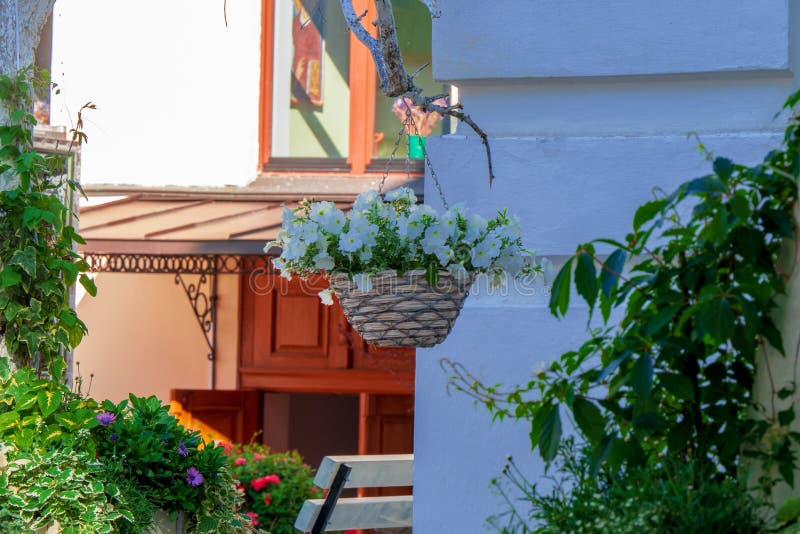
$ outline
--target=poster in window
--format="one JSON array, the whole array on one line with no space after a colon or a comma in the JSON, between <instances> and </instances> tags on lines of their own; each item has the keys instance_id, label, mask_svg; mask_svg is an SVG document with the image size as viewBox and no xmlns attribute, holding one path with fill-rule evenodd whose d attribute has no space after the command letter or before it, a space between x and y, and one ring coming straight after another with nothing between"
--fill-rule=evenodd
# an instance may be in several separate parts
<instances>
[{"instance_id":1,"label":"poster in window","mask_svg":"<svg viewBox=\"0 0 800 534\"><path fill-rule=\"evenodd\" d=\"M292 31L293 41L292 80L291 102L295 105L310 105L318 107L323 105L322 90L323 29L323 20L320 0L294 0Z\"/></svg>"}]
</instances>

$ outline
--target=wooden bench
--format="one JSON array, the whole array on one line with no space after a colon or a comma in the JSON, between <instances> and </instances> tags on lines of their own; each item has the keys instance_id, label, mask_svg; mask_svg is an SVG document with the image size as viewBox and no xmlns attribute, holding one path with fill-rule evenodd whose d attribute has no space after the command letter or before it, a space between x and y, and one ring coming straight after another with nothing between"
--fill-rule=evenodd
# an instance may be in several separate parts
<instances>
[{"instance_id":1,"label":"wooden bench","mask_svg":"<svg viewBox=\"0 0 800 534\"><path fill-rule=\"evenodd\" d=\"M412 496L339 498L344 488L378 488L412 486L413 473L413 454L395 455L328 456L324 458L314 480L315 485L328 491L327 498L306 500L295 523L295 528L305 533L318 534L323 532L355 529L411 527L412 523Z\"/></svg>"}]
</instances>

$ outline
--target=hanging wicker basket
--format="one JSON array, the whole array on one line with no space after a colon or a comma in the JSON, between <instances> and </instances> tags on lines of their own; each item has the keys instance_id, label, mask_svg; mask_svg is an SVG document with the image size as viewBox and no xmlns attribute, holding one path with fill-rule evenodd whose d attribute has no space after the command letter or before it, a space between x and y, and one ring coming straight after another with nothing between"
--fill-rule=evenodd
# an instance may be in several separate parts
<instances>
[{"instance_id":1,"label":"hanging wicker basket","mask_svg":"<svg viewBox=\"0 0 800 534\"><path fill-rule=\"evenodd\" d=\"M399 277L395 271L382 271L372 276L372 288L368 291L360 291L345 273L333 273L330 277L331 287L337 296L349 322L364 340L379 347L431 347L443 341L449 333L460 312L473 280L472 272L466 279L457 279L446 271L440 271L437 285L433 288L426 282L425 270L412 270Z\"/></svg>"}]
</instances>

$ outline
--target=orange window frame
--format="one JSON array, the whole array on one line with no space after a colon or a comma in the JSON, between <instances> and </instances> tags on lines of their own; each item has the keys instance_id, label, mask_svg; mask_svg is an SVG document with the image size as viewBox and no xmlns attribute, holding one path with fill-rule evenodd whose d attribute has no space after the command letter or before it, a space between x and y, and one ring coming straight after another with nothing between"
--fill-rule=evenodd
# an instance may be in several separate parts
<instances>
[{"instance_id":1,"label":"orange window frame","mask_svg":"<svg viewBox=\"0 0 800 534\"><path fill-rule=\"evenodd\" d=\"M350 32L350 51L349 74L350 96L349 152L347 160L350 166L350 174L364 174L372 156L375 122L376 74L369 50ZM274 75L273 62L275 22L274 17L275 0L262 0L261 64L259 114L259 171L270 160L271 154L272 126L272 106ZM375 13L373 0L353 0L353 6L356 12L360 13L367 9ZM366 28L374 35L377 31L372 27Z\"/></svg>"}]
</instances>

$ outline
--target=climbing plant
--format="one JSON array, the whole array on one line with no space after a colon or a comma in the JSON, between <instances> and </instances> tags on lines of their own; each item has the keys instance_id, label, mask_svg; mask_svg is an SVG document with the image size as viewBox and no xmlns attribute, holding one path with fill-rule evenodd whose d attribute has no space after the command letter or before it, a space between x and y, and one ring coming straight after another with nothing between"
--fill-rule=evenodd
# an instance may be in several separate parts
<instances>
[{"instance_id":1,"label":"climbing plant","mask_svg":"<svg viewBox=\"0 0 800 534\"><path fill-rule=\"evenodd\" d=\"M66 194L79 189L79 185L70 179L65 171L67 159L64 155L39 153L33 147L33 127L36 121L31 113L33 85L48 83L46 73L33 76L30 68L10 76L0 76L0 100L10 112L10 121L0 126L0 172L13 187L0 192L0 325L0 334L15 366L30 366L59 379L65 370L64 354L79 344L87 328L70 307L68 289L78 281L93 295L97 292L94 283L84 272L89 268L74 250L74 244L83 242L72 225L73 215L69 206L65 205ZM85 140L78 124L73 133L73 143Z\"/></svg>"},{"instance_id":2,"label":"climbing plant","mask_svg":"<svg viewBox=\"0 0 800 534\"><path fill-rule=\"evenodd\" d=\"M572 288L588 305L591 327L586 343L565 353L525 384L506 390L481 383L456 363L444 361L452 375L451 385L483 402L497 418L512 417L529 421L531 444L548 464L558 459L564 435L564 419L569 417L585 443L584 451L590 473L612 473L648 466L658 468L665 457L712 467L711 472L721 479L737 478L746 457L764 462L759 486L767 495L780 479L793 486L797 459L793 450L800 442L800 435L790 428L797 415L793 405L781 410L756 403L752 394L757 364L770 368L768 345L785 355L782 339L772 315L796 262L796 249L789 262L779 262L779 254L795 238L793 212L797 201L800 170L800 125L797 114L791 115L781 147L769 153L759 165L745 166L711 154L701 143L700 148L712 164L712 173L683 183L671 194L660 193L635 211L631 232L623 240L598 239L579 245L554 278L549 306L555 317L565 316L570 306ZM771 384L773 398L786 399L796 394L796 383ZM800 91L788 99L785 108L792 109L800 98Z\"/></svg>"}]
</instances>

